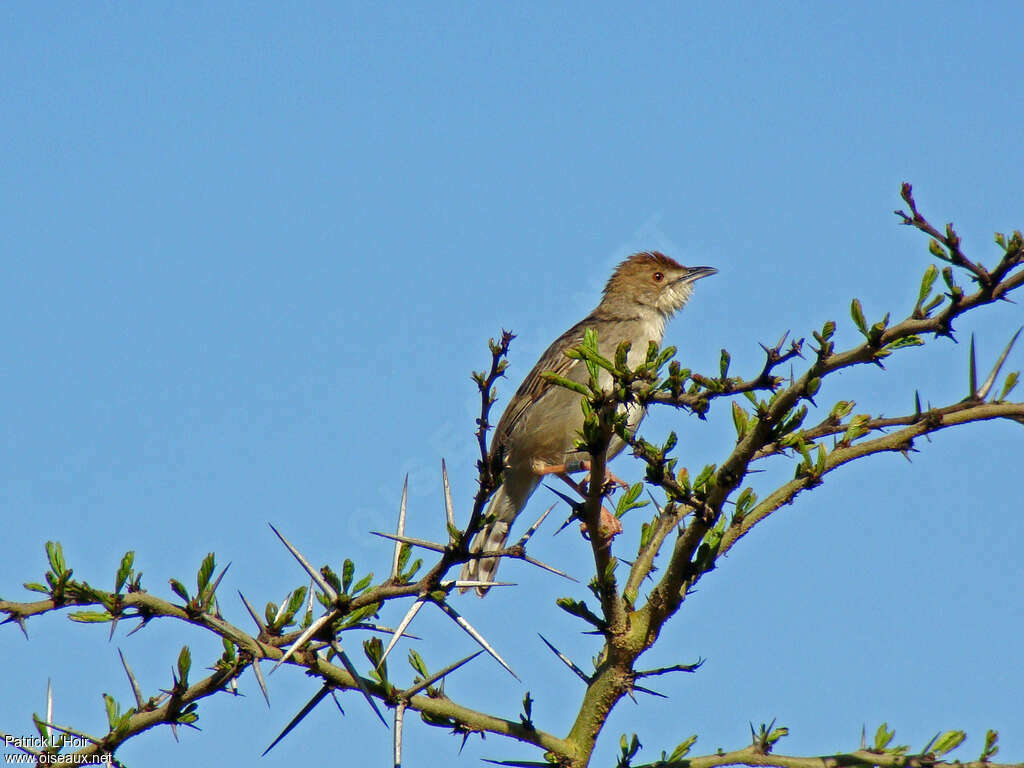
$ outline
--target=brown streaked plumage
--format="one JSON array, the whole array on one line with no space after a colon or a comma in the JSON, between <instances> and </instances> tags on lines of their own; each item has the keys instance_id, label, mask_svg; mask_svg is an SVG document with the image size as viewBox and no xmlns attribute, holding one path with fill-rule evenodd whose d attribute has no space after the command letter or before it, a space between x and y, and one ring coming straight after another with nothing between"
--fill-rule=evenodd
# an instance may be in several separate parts
<instances>
[{"instance_id":1,"label":"brown streaked plumage","mask_svg":"<svg viewBox=\"0 0 1024 768\"><path fill-rule=\"evenodd\" d=\"M564 352L581 344L586 328L596 329L600 354L611 359L622 341L632 342L626 362L633 367L645 360L649 340L661 344L666 322L684 305L691 295L694 281L718 271L709 267L684 267L658 251L634 254L617 266L606 285L599 305L583 320L558 337L541 356L507 406L495 429L490 450L492 457L501 456L504 462L503 482L490 501L487 512L494 519L475 536L470 548L471 552L494 551L503 548L512 524L540 482L537 466L556 465L583 458L574 447L583 419L579 394L549 382L540 375L547 370L583 384L590 377L583 362L566 357ZM498 558L482 558L465 563L461 579L493 582ZM636 405L627 408L629 425L635 429L645 412ZM615 437L608 449L609 459L619 453L625 444ZM602 369L599 384L610 386L610 375ZM478 593L484 595L488 588L477 588Z\"/></svg>"}]
</instances>

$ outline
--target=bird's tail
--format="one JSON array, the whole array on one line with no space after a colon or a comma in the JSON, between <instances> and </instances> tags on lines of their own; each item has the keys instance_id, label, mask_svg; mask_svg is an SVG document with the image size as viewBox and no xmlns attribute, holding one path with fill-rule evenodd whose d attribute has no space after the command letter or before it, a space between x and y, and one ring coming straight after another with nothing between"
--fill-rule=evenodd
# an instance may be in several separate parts
<instances>
[{"instance_id":1,"label":"bird's tail","mask_svg":"<svg viewBox=\"0 0 1024 768\"><path fill-rule=\"evenodd\" d=\"M492 496L484 516L492 520L475 534L469 549L470 553L476 553L503 549L512 525L521 508L507 491L507 487L502 484ZM494 581L500 558L474 558L463 565L459 580L466 580L490 582ZM477 594L484 597L489 587L476 587Z\"/></svg>"}]
</instances>

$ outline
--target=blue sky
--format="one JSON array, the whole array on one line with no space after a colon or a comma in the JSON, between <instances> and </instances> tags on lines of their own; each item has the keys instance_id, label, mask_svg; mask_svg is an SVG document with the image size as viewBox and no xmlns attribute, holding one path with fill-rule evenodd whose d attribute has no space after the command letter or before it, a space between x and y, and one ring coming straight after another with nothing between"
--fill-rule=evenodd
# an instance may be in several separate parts
<instances>
[{"instance_id":1,"label":"blue sky","mask_svg":"<svg viewBox=\"0 0 1024 768\"><path fill-rule=\"evenodd\" d=\"M313 560L385 572L391 551L366 531L393 526L403 475L410 473L410 529L428 537L441 532L440 457L447 458L457 503L467 513L475 482L471 371L487 364L487 337L515 330L507 395L549 341L591 309L612 266L633 250L659 248L685 263L718 267L667 333L687 366L714 373L721 347L732 351L736 373L755 373L762 343L838 320L840 344L855 342L848 302L858 295L870 319L909 312L928 258L925 239L896 224L899 182L913 181L922 210L940 224L954 218L970 255L993 261L992 232L1024 227L1021 65L1012 43L1024 17L1019 3L726 3L707 4L328 4L260 3L18 4L0 10L0 266L3 270L0 477L4 540L0 594L12 600L45 570L44 541L61 540L77 577L107 586L123 551L134 548L148 588L166 596L170 576L190 583L206 551L231 564L222 605L229 619L245 622L235 589L262 606L303 581L265 524L272 520ZM623 703L606 730L597 759L609 764L621 732L638 732L648 761L696 731L699 753L744 745L748 723L777 719L793 733L779 748L792 754L856 748L862 724L895 726L898 741L919 748L939 729L968 729L964 759L977 755L986 727L1001 730L1004 759L1024 760L1018 656L1024 617L1021 601L1020 426L985 423L933 438L912 461L881 456L839 472L739 545L671 625L652 664L709 659L698 675L663 682L672 699ZM27 734L52 678L59 721L99 732L104 690L130 701L115 649L123 649L147 691L166 686L180 644L190 643L199 668L220 646L186 627L158 623L129 638L50 617L29 622L30 643L9 626L0 633L0 729ZM466 613L526 677L523 687L482 657L447 686L452 697L514 719L529 688L537 720L564 734L578 685L535 638L538 629L584 664L597 648L552 602L583 591L510 564L501 573L520 582L517 594L461 599ZM270 711L247 675L243 699L213 698L200 704L202 733L151 732L118 753L129 764L252 761L316 689L286 668L272 677ZM942 341L894 358L887 373L850 371L827 382L821 400L857 399L858 410L895 415L912 407L914 389L937 405L966 395L967 344ZM391 739L353 695L344 696L346 719L324 705L261 765L345 756L359 764L387 764ZM695 469L724 457L734 435L724 402L707 422L659 411L645 423L652 438L678 430L681 462ZM1024 318L1019 305L1001 304L958 323L960 341L977 332L982 359L989 362ZM449 623L423 616L419 649L434 669L473 650ZM410 719L406 765L450 765L458 741ZM574 533L555 538L539 533L535 554L582 577L589 548ZM462 758L537 759L537 752L493 739L469 741ZM639 479L641 467L622 456L615 472Z\"/></svg>"}]
</instances>

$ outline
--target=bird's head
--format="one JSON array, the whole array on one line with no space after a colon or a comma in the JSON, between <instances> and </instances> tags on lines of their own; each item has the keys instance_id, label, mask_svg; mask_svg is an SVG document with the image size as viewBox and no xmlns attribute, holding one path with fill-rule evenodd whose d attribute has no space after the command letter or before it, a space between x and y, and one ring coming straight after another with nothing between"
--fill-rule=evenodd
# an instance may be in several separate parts
<instances>
[{"instance_id":1,"label":"bird's head","mask_svg":"<svg viewBox=\"0 0 1024 768\"><path fill-rule=\"evenodd\" d=\"M601 306L609 310L619 312L654 310L667 318L683 307L691 295L694 282L703 277L715 274L717 269L704 266L686 267L658 251L636 253L617 266L604 289Z\"/></svg>"}]
</instances>

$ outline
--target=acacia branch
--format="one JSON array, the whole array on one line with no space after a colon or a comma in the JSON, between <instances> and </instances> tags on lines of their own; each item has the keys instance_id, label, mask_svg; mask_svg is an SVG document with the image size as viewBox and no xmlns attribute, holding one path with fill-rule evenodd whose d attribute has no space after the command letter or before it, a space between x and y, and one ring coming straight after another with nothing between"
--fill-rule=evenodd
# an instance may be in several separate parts
<instances>
[{"instance_id":1,"label":"acacia branch","mask_svg":"<svg viewBox=\"0 0 1024 768\"><path fill-rule=\"evenodd\" d=\"M762 766L773 766L779 768L984 768L1021 768L1024 763L1002 764L985 761L972 761L968 762L937 760L934 755L904 755L863 750L831 755L804 757L759 752L754 746L745 749L671 761L659 761L638 766L633 768L715 768L733 765Z\"/></svg>"},{"instance_id":2,"label":"acacia branch","mask_svg":"<svg viewBox=\"0 0 1024 768\"><path fill-rule=\"evenodd\" d=\"M182 707L223 690L249 666L261 659L280 660L285 654L276 644L288 644L287 637L269 637L262 633L258 639L219 617L208 614L193 615L183 608L146 592L135 592L121 596L124 607L140 611L148 618L168 618L184 621L207 630L234 643L243 653L229 670L219 671L179 693L175 693L165 705L132 714L125 725L97 740L99 744L82 750L80 754L110 753L125 740L157 725L174 722ZM421 712L430 721L470 732L485 732L509 736L561 755L572 754L573 748L568 743L546 732L465 707L447 697L417 695L402 700L406 707ZM389 707L397 706L399 699L395 688L364 678L357 681L350 672L323 659L320 655L304 650L294 654L285 663L303 668L341 690L365 691ZM31 617L72 607L91 606L105 607L105 601L72 597L60 604L51 599L24 603L0 600L0 611L13 619ZM109 598L110 593L99 593Z\"/></svg>"},{"instance_id":3,"label":"acacia branch","mask_svg":"<svg viewBox=\"0 0 1024 768\"><path fill-rule=\"evenodd\" d=\"M820 484L822 477L849 462L879 453L890 452L906 452L912 449L915 438L950 427L984 420L1003 419L1018 421L1024 419L1024 403L962 403L947 408L927 412L920 417L902 417L899 421L909 423L907 427L875 438L836 448L827 455L821 470L815 469L781 486L757 504L750 513L727 528L722 539L719 555L724 554L755 526L780 507L790 503L802 491Z\"/></svg>"}]
</instances>

